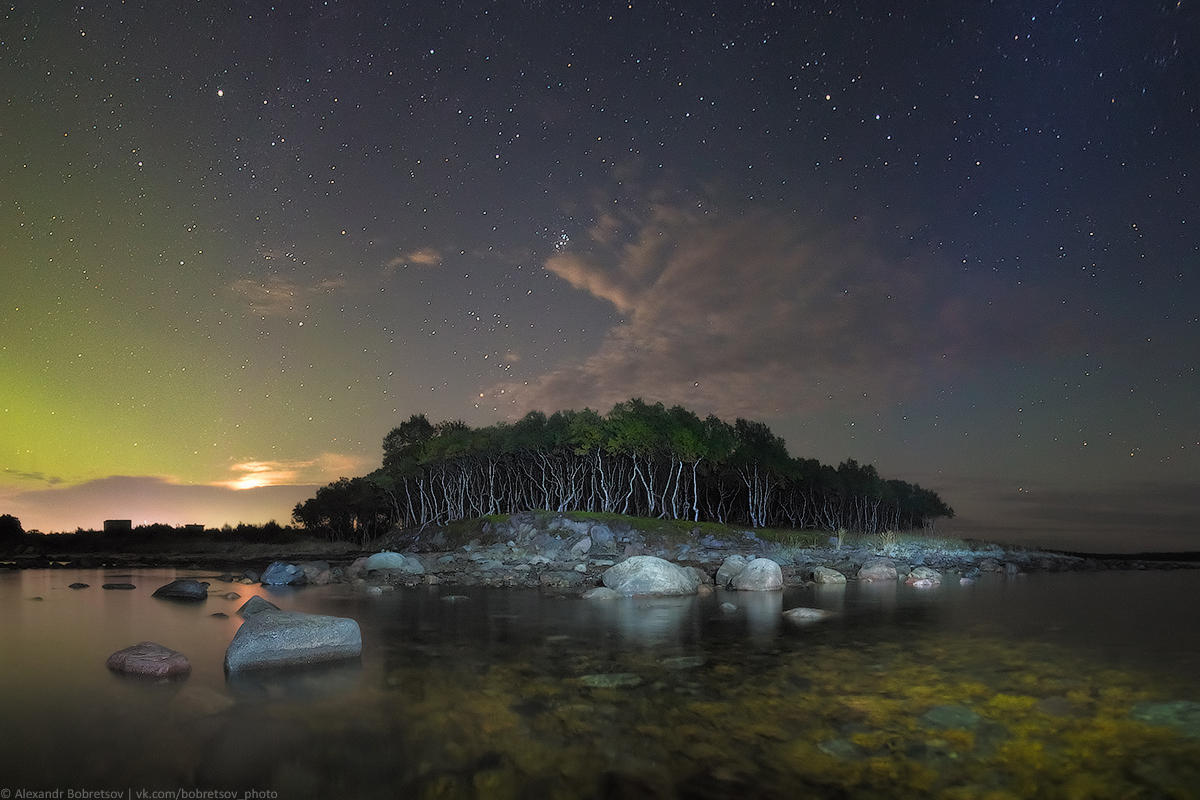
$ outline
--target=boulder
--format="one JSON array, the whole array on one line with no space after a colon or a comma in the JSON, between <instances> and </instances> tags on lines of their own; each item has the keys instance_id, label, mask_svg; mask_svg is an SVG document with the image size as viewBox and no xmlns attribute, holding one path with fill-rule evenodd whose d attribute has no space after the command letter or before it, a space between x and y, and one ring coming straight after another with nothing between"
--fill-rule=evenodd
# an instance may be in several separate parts
<instances>
[{"instance_id":1,"label":"boulder","mask_svg":"<svg viewBox=\"0 0 1200 800\"><path fill-rule=\"evenodd\" d=\"M654 556L641 555L630 557L603 572L602 580L604 585L625 596L642 595L688 595L696 593L698 581L693 573L675 564Z\"/></svg>"},{"instance_id":2,"label":"boulder","mask_svg":"<svg viewBox=\"0 0 1200 800\"><path fill-rule=\"evenodd\" d=\"M734 577L743 570L749 562L746 558L740 555L732 555L725 558L721 565L718 569L716 575L716 583L719 587L726 588L730 586Z\"/></svg>"},{"instance_id":3,"label":"boulder","mask_svg":"<svg viewBox=\"0 0 1200 800\"><path fill-rule=\"evenodd\" d=\"M296 565L304 574L307 583L313 585L326 585L330 583L332 579L331 569L329 563L325 561L310 561L300 563Z\"/></svg>"},{"instance_id":4,"label":"boulder","mask_svg":"<svg viewBox=\"0 0 1200 800\"><path fill-rule=\"evenodd\" d=\"M351 580L362 577L367 571L366 565L369 560L369 556L363 556L354 560L346 569L346 577Z\"/></svg>"},{"instance_id":5,"label":"boulder","mask_svg":"<svg viewBox=\"0 0 1200 800\"><path fill-rule=\"evenodd\" d=\"M261 597L256 595L250 598L238 609L236 613L244 618L247 618L264 611L280 611L277 606Z\"/></svg>"},{"instance_id":6,"label":"boulder","mask_svg":"<svg viewBox=\"0 0 1200 800\"><path fill-rule=\"evenodd\" d=\"M190 601L202 601L207 599L209 583L190 579L179 579L157 588L152 596L167 599Z\"/></svg>"},{"instance_id":7,"label":"boulder","mask_svg":"<svg viewBox=\"0 0 1200 800\"><path fill-rule=\"evenodd\" d=\"M383 551L369 557L364 565L366 571L383 570L393 570L413 574L424 574L425 570L420 561L414 556L407 556L389 551Z\"/></svg>"},{"instance_id":8,"label":"boulder","mask_svg":"<svg viewBox=\"0 0 1200 800\"><path fill-rule=\"evenodd\" d=\"M191 669L190 663L183 654L153 642L141 642L113 653L107 659L106 666L112 671L159 678L188 674Z\"/></svg>"},{"instance_id":9,"label":"boulder","mask_svg":"<svg viewBox=\"0 0 1200 800\"><path fill-rule=\"evenodd\" d=\"M938 585L942 582L942 574L936 570L929 567L921 566L917 566L911 570L905 580L905 583L916 588L929 588Z\"/></svg>"},{"instance_id":10,"label":"boulder","mask_svg":"<svg viewBox=\"0 0 1200 800\"><path fill-rule=\"evenodd\" d=\"M813 569L813 582L819 584L845 584L847 579L845 575L837 570L822 566L818 566Z\"/></svg>"},{"instance_id":11,"label":"boulder","mask_svg":"<svg viewBox=\"0 0 1200 800\"><path fill-rule=\"evenodd\" d=\"M804 607L799 607L783 611L782 616L789 622L796 625L806 625L825 620L835 615L835 612L823 609Z\"/></svg>"},{"instance_id":12,"label":"boulder","mask_svg":"<svg viewBox=\"0 0 1200 800\"><path fill-rule=\"evenodd\" d=\"M304 571L295 565L277 561L270 564L260 577L260 582L264 585L286 586L290 585L297 586L306 583Z\"/></svg>"},{"instance_id":13,"label":"boulder","mask_svg":"<svg viewBox=\"0 0 1200 800\"><path fill-rule=\"evenodd\" d=\"M613 531L607 526L603 524L594 524L590 529L589 534L594 546L597 550L608 551L615 545L615 537Z\"/></svg>"},{"instance_id":14,"label":"boulder","mask_svg":"<svg viewBox=\"0 0 1200 800\"><path fill-rule=\"evenodd\" d=\"M895 581L899 578L894 562L887 558L872 558L864 562L858 573L858 580L866 582L880 582Z\"/></svg>"},{"instance_id":15,"label":"boulder","mask_svg":"<svg viewBox=\"0 0 1200 800\"><path fill-rule=\"evenodd\" d=\"M360 628L355 620L348 618L292 612L268 610L249 616L236 633L227 650L224 662L225 672L312 664L360 657L362 646Z\"/></svg>"},{"instance_id":16,"label":"boulder","mask_svg":"<svg viewBox=\"0 0 1200 800\"><path fill-rule=\"evenodd\" d=\"M774 591L783 589L782 570L778 563L770 559L764 558L755 558L733 577L731 584L733 589L741 591Z\"/></svg>"}]
</instances>

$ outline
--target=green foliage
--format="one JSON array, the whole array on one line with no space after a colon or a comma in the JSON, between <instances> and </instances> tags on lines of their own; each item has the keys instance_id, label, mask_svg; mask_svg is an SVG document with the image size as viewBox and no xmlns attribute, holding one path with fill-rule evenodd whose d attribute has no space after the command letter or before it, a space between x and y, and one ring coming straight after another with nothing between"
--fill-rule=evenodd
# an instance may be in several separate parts
<instances>
[{"instance_id":1,"label":"green foliage","mask_svg":"<svg viewBox=\"0 0 1200 800\"><path fill-rule=\"evenodd\" d=\"M294 507L293 521L332 539L358 539L365 542L392 527L423 527L490 515L542 509L551 512L583 511L663 519L667 531L676 521L688 531L706 522L767 528L847 530L877 534L885 530L931 527L934 520L954 513L935 493L904 481L883 479L873 467L848 460L834 468L813 459L791 458L783 440L760 421L737 419L732 425L712 415L702 420L691 410L633 399L615 405L605 416L593 410L531 411L516 422L473 428L458 420L431 423L424 414L413 415L384 437L382 467L364 478L343 478L320 489L314 497Z\"/></svg>"}]
</instances>

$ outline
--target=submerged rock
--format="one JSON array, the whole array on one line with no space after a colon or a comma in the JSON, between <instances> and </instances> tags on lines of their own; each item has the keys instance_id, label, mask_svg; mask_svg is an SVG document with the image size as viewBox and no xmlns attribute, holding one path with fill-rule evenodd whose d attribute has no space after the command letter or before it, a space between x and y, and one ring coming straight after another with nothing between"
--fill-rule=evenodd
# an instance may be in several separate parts
<instances>
[{"instance_id":1,"label":"submerged rock","mask_svg":"<svg viewBox=\"0 0 1200 800\"><path fill-rule=\"evenodd\" d=\"M579 679L581 684L590 688L626 688L640 685L644 680L635 673L600 673L583 675Z\"/></svg>"},{"instance_id":2,"label":"submerged rock","mask_svg":"<svg viewBox=\"0 0 1200 800\"><path fill-rule=\"evenodd\" d=\"M614 599L622 596L621 594L607 587L601 586L590 589L582 594L582 599Z\"/></svg>"},{"instance_id":3,"label":"submerged rock","mask_svg":"<svg viewBox=\"0 0 1200 800\"><path fill-rule=\"evenodd\" d=\"M970 730L980 725L983 719L979 714L964 706L958 705L944 705L931 708L919 717L920 722L930 727L939 728L954 728Z\"/></svg>"},{"instance_id":4,"label":"submerged rock","mask_svg":"<svg viewBox=\"0 0 1200 800\"><path fill-rule=\"evenodd\" d=\"M835 616L835 612L823 609L804 607L798 607L783 611L782 616L789 622L796 625L806 625L825 620Z\"/></svg>"},{"instance_id":5,"label":"submerged rock","mask_svg":"<svg viewBox=\"0 0 1200 800\"><path fill-rule=\"evenodd\" d=\"M136 588L136 586L130 583L106 583L102 585L102 589L107 590L132 590Z\"/></svg>"},{"instance_id":6,"label":"submerged rock","mask_svg":"<svg viewBox=\"0 0 1200 800\"><path fill-rule=\"evenodd\" d=\"M360 629L355 619L284 611L263 611L248 617L236 633L227 650L224 662L226 672L248 669L276 668L319 663L360 657L362 645Z\"/></svg>"},{"instance_id":7,"label":"submerged rock","mask_svg":"<svg viewBox=\"0 0 1200 800\"><path fill-rule=\"evenodd\" d=\"M76 590L84 589L89 588L90 584L79 582L71 583L68 588Z\"/></svg>"},{"instance_id":8,"label":"submerged rock","mask_svg":"<svg viewBox=\"0 0 1200 800\"><path fill-rule=\"evenodd\" d=\"M107 658L106 665L112 671L151 677L162 678L190 673L191 665L183 654L153 642L141 642L113 653Z\"/></svg>"},{"instance_id":9,"label":"submerged rock","mask_svg":"<svg viewBox=\"0 0 1200 800\"><path fill-rule=\"evenodd\" d=\"M207 599L209 583L190 579L179 579L171 582L156 589L152 596L167 599L193 601L202 601Z\"/></svg>"},{"instance_id":10,"label":"submerged rock","mask_svg":"<svg viewBox=\"0 0 1200 800\"><path fill-rule=\"evenodd\" d=\"M627 596L640 595L687 595L696 593L698 582L694 574L675 564L654 556L641 555L631 557L607 569L601 577L604 585L620 594Z\"/></svg>"},{"instance_id":11,"label":"submerged rock","mask_svg":"<svg viewBox=\"0 0 1200 800\"><path fill-rule=\"evenodd\" d=\"M1178 730L1187 737L1200 739L1200 702L1184 700L1157 702L1147 701L1136 704L1130 714L1131 718L1148 724L1172 727Z\"/></svg>"},{"instance_id":12,"label":"submerged rock","mask_svg":"<svg viewBox=\"0 0 1200 800\"><path fill-rule=\"evenodd\" d=\"M264 585L286 586L291 585L295 586L304 584L308 581L303 570L295 565L277 561L270 564L260 577L260 582Z\"/></svg>"},{"instance_id":13,"label":"submerged rock","mask_svg":"<svg viewBox=\"0 0 1200 800\"><path fill-rule=\"evenodd\" d=\"M736 574L732 579L731 584L733 589L741 591L774 591L783 589L782 570L778 563L770 559L764 558L756 558L746 564L745 568Z\"/></svg>"}]
</instances>

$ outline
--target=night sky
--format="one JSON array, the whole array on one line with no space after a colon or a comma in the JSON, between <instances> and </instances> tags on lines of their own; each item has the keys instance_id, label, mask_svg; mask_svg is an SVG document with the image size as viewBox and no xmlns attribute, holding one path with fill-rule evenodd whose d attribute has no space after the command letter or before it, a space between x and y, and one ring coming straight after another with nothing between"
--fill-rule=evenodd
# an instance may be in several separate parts
<instances>
[{"instance_id":1,"label":"night sky","mask_svg":"<svg viewBox=\"0 0 1200 800\"><path fill-rule=\"evenodd\" d=\"M170 523L280 522L319 485L378 467L383 435L413 413L486 425L537 409L608 408L630 397L767 422L794 454L834 464L851 457L937 491L958 513L945 532L1088 550L1200 549L1200 19L1195 2L657 3L66 3L17 0L0 13L0 509L45 532L98 527L106 517Z\"/></svg>"}]
</instances>

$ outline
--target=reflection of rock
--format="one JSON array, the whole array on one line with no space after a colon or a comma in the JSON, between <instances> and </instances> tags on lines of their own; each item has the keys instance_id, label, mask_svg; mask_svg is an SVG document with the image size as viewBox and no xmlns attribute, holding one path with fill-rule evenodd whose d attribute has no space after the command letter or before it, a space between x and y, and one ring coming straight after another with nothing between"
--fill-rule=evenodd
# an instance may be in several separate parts
<instances>
[{"instance_id":1,"label":"reflection of rock","mask_svg":"<svg viewBox=\"0 0 1200 800\"><path fill-rule=\"evenodd\" d=\"M698 582L694 574L673 563L657 557L644 555L630 557L605 571L602 578L604 585L623 595L686 595L695 594Z\"/></svg>"},{"instance_id":2,"label":"reflection of rock","mask_svg":"<svg viewBox=\"0 0 1200 800\"><path fill-rule=\"evenodd\" d=\"M757 558L747 563L745 567L732 578L732 588L741 591L770 591L781 590L783 586L782 572L779 564L768 558Z\"/></svg>"},{"instance_id":3,"label":"reflection of rock","mask_svg":"<svg viewBox=\"0 0 1200 800\"><path fill-rule=\"evenodd\" d=\"M183 654L153 642L142 642L113 653L108 658L106 664L109 669L118 672L161 678L188 674L192 667Z\"/></svg>"},{"instance_id":4,"label":"reflection of rock","mask_svg":"<svg viewBox=\"0 0 1200 800\"><path fill-rule=\"evenodd\" d=\"M895 563L889 558L871 558L864 562L858 573L858 580L869 582L880 582L895 581L899 578Z\"/></svg>"},{"instance_id":5,"label":"reflection of rock","mask_svg":"<svg viewBox=\"0 0 1200 800\"><path fill-rule=\"evenodd\" d=\"M353 659L347 660L302 666L281 670L243 670L229 673L226 679L228 688L236 697L305 700L331 696L355 690L361 681L363 672L361 661Z\"/></svg>"},{"instance_id":6,"label":"reflection of rock","mask_svg":"<svg viewBox=\"0 0 1200 800\"><path fill-rule=\"evenodd\" d=\"M236 612L244 618L246 618L263 611L269 610L279 611L278 607L261 597L256 595L247 600Z\"/></svg>"},{"instance_id":7,"label":"reflection of rock","mask_svg":"<svg viewBox=\"0 0 1200 800\"><path fill-rule=\"evenodd\" d=\"M158 588L152 595L155 597L178 600L197 601L207 600L209 583L190 579L179 579Z\"/></svg>"},{"instance_id":8,"label":"reflection of rock","mask_svg":"<svg viewBox=\"0 0 1200 800\"><path fill-rule=\"evenodd\" d=\"M846 584L846 579L845 575L838 571L824 566L818 566L813 569L813 581L817 584Z\"/></svg>"},{"instance_id":9,"label":"reflection of rock","mask_svg":"<svg viewBox=\"0 0 1200 800\"><path fill-rule=\"evenodd\" d=\"M225 668L227 672L242 670L293 666L356 658L361 655L361 634L357 621L348 618L280 611L263 611L247 617L228 647L225 658Z\"/></svg>"},{"instance_id":10,"label":"reflection of rock","mask_svg":"<svg viewBox=\"0 0 1200 800\"><path fill-rule=\"evenodd\" d=\"M303 585L307 580L303 570L295 565L277 561L270 564L260 577L260 582L265 585L275 585L279 586L294 585Z\"/></svg>"},{"instance_id":11,"label":"reflection of rock","mask_svg":"<svg viewBox=\"0 0 1200 800\"><path fill-rule=\"evenodd\" d=\"M782 612L783 592L746 592L738 595L738 603L746 618L748 632L752 637L762 640L769 639L775 635L779 627Z\"/></svg>"}]
</instances>

